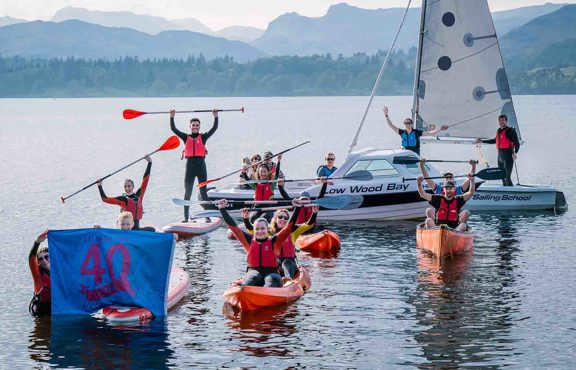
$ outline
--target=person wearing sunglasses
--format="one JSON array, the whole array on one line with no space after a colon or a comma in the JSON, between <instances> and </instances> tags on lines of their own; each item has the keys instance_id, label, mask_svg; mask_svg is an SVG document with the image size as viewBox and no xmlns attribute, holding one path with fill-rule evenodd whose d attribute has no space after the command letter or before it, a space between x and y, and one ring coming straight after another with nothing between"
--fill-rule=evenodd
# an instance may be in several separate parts
<instances>
[{"instance_id":1,"label":"person wearing sunglasses","mask_svg":"<svg viewBox=\"0 0 576 370\"><path fill-rule=\"evenodd\" d=\"M28 257L29 266L32 275L34 286L34 292L33 297L29 305L29 310L32 315L37 316L49 315L51 311L50 275L50 262L48 248L49 247L40 245L47 239L48 229L37 236Z\"/></svg>"},{"instance_id":2,"label":"person wearing sunglasses","mask_svg":"<svg viewBox=\"0 0 576 370\"><path fill-rule=\"evenodd\" d=\"M200 133L200 121L197 117L190 120L190 134L185 133L177 129L175 123L175 110L170 110L170 127L173 133L179 137L185 144L182 159L186 157L185 184L185 192L184 199L188 201L191 197L195 179L197 178L199 183L207 180L207 172L205 158L208 152L205 145L207 140L215 133L218 128L218 111L213 109L212 113L214 118L213 126L207 133ZM207 191L206 187L200 187L200 198L205 201L208 200ZM183 222L188 222L189 216L189 206L184 206L184 218ZM206 222L210 222L209 217Z\"/></svg>"},{"instance_id":3,"label":"person wearing sunglasses","mask_svg":"<svg viewBox=\"0 0 576 370\"><path fill-rule=\"evenodd\" d=\"M461 210L465 203L473 196L475 189L474 174L467 174L470 181L470 187L468 191L462 195L456 195L456 184L452 181L446 181L443 185L443 194L440 195L427 193L423 188L422 183L424 180L423 176L419 176L417 180L417 186L420 197L428 201L431 206L436 210L433 218L428 215L425 222L426 228L433 228L442 224L445 224L456 231L463 232L467 230L467 223L461 218Z\"/></svg>"},{"instance_id":4,"label":"person wearing sunglasses","mask_svg":"<svg viewBox=\"0 0 576 370\"><path fill-rule=\"evenodd\" d=\"M420 153L420 136L433 136L437 134L441 131L447 130L448 126L444 125L438 128L433 127L432 130L426 131L415 129L413 120L410 118L404 118L404 129L400 129L393 124L389 117L389 109L385 105L384 109L383 109L388 126L396 133L401 136L402 144L403 148L414 152L419 155Z\"/></svg>"},{"instance_id":5,"label":"person wearing sunglasses","mask_svg":"<svg viewBox=\"0 0 576 370\"><path fill-rule=\"evenodd\" d=\"M99 192L103 202L120 206L122 212L125 211L132 213L134 220L135 227L139 228L140 221L143 215L143 208L142 206L143 200L149 181L152 163L150 157L146 156L145 158L148 163L140 186L138 190L134 193L134 182L130 179L126 179L124 183L124 194L116 197L108 197L104 191L101 179L97 183Z\"/></svg>"},{"instance_id":6,"label":"person wearing sunglasses","mask_svg":"<svg viewBox=\"0 0 576 370\"><path fill-rule=\"evenodd\" d=\"M319 178L324 177L328 177L332 175L337 169L338 168L334 165L335 163L335 154L332 152L328 152L325 157L325 164L318 167L317 171L317 175Z\"/></svg>"},{"instance_id":7,"label":"person wearing sunglasses","mask_svg":"<svg viewBox=\"0 0 576 370\"><path fill-rule=\"evenodd\" d=\"M242 245L247 253L247 271L243 281L243 285L254 286L277 287L282 287L282 280L278 270L278 261L277 257L281 252L283 244L290 236L292 226L297 218L301 205L298 200L294 200L292 204L296 208L290 219L280 231L272 236L269 235L269 222L264 218L259 218L254 222L253 235L242 231L237 225L234 220L225 209L228 205L227 199L221 199L215 203L224 220L236 238Z\"/></svg>"}]
</instances>

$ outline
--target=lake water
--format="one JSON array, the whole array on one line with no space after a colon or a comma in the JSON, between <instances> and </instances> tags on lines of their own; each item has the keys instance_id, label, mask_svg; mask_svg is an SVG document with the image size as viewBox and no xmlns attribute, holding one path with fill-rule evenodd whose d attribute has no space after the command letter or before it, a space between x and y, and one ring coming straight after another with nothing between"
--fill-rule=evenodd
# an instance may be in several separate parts
<instances>
[{"instance_id":1,"label":"lake water","mask_svg":"<svg viewBox=\"0 0 576 370\"><path fill-rule=\"evenodd\" d=\"M231 319L224 314L222 294L230 282L243 274L246 256L241 246L227 239L225 229L176 245L175 262L189 272L192 282L187 299L166 320L135 328L115 328L94 319L53 321L31 318L27 309L33 287L26 259L36 235L44 229L79 228L98 224L112 228L118 208L101 203L95 186L60 205L59 196L69 194L103 175L157 148L170 134L167 115L149 116L125 122L120 115L124 108L150 110L246 107L248 112L221 114L220 130L208 141L208 177L216 177L238 168L242 157L267 150L277 151L309 139L312 143L286 155L282 167L289 178L310 177L329 149L343 160L367 98L357 97L258 98L56 99L0 99L0 235L3 242L1 295L0 368L211 368L219 367L298 368L393 368L405 365L422 368L489 367L530 368L573 368L576 339L576 275L574 166L576 134L573 124L576 96L520 96L515 100L525 144L519 155L520 181L527 184L551 184L564 191L570 207L567 213L475 214L470 221L477 235L473 257L461 260L440 271L415 248L415 222L327 224L342 237L343 246L337 258L321 259L303 256L301 261L311 271L312 289L294 304L287 307ZM154 155L151 180L144 204L144 224L161 225L181 219L182 211L171 203L171 198L183 196L184 162L176 151ZM381 106L390 105L392 118L399 124L410 108L410 97L377 97L358 147L397 148L399 139L384 124ZM454 147L425 145L423 152L428 159L452 155L467 158L475 156L471 147ZM141 178L144 162L104 182L108 194L120 194L125 177ZM211 114L200 115L205 130L211 124ZM190 115L177 115L180 129ZM485 148L494 165L493 147Z\"/></svg>"}]
</instances>

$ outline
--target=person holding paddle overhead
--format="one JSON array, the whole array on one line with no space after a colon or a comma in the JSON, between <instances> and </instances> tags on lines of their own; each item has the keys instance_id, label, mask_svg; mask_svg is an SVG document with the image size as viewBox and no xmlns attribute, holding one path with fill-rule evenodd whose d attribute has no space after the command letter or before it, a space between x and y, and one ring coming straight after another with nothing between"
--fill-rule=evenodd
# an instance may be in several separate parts
<instances>
[{"instance_id":1,"label":"person holding paddle overhead","mask_svg":"<svg viewBox=\"0 0 576 370\"><path fill-rule=\"evenodd\" d=\"M438 128L433 129L429 131L424 131L414 128L414 124L412 118L405 118L404 121L405 128L401 129L395 126L392 122L389 117L389 111L387 105L383 109L388 126L395 132L401 136L402 142L402 147L406 149L414 152L420 156L420 136L433 136L437 134L441 131L448 129L448 126L444 125Z\"/></svg>"},{"instance_id":2,"label":"person holding paddle overhead","mask_svg":"<svg viewBox=\"0 0 576 370\"><path fill-rule=\"evenodd\" d=\"M51 311L50 273L50 263L48 250L47 246L41 246L42 242L46 240L48 232L47 229L37 237L30 252L28 257L29 267L32 274L34 285L34 294L29 306L29 310L32 315L37 316L48 315Z\"/></svg>"},{"instance_id":3,"label":"person holding paddle overhead","mask_svg":"<svg viewBox=\"0 0 576 370\"><path fill-rule=\"evenodd\" d=\"M501 114L498 118L499 128L498 128L494 139L477 139L476 143L496 144L498 151L498 167L505 170L506 176L502 181L504 186L513 186L513 183L511 179L512 170L520 147L520 143L515 128L507 126L508 118L505 114Z\"/></svg>"},{"instance_id":4,"label":"person holding paddle overhead","mask_svg":"<svg viewBox=\"0 0 576 370\"><path fill-rule=\"evenodd\" d=\"M191 134L187 134L177 129L175 125L175 110L170 110L170 127L173 133L179 137L186 145L182 156L186 158L185 185L185 192L184 199L189 200L192 194L195 178L198 178L199 183L207 180L207 173L205 159L207 152L205 145L207 140L215 133L218 128L218 111L213 109L212 113L214 118L214 122L212 127L207 133L200 133L200 120L197 118L191 118L190 123ZM199 191L202 200L208 200L206 187L201 187ZM189 206L184 206L184 218L183 222L188 222L189 216Z\"/></svg>"},{"instance_id":5,"label":"person holding paddle overhead","mask_svg":"<svg viewBox=\"0 0 576 370\"><path fill-rule=\"evenodd\" d=\"M149 181L152 163L152 161L148 155L144 158L148 163L140 186L138 190L134 193L134 182L130 179L126 179L124 185L125 194L113 198L106 195L102 186L102 180L97 181L98 188L102 201L109 204L119 205L122 211L127 211L133 214L135 228L139 229L139 224L143 214L143 209L142 204L145 192L147 188Z\"/></svg>"},{"instance_id":6,"label":"person holding paddle overhead","mask_svg":"<svg viewBox=\"0 0 576 370\"><path fill-rule=\"evenodd\" d=\"M470 188L465 194L456 196L455 183L451 181L444 182L443 189L444 193L440 195L427 193L423 188L422 183L424 179L421 175L417 179L417 186L420 197L428 201L431 206L436 210L433 218L428 216L425 222L426 228L433 228L442 224L445 224L449 227L457 231L463 232L467 230L467 224L460 218L461 209L464 205L473 195L475 191L475 184L473 174L467 174L470 181Z\"/></svg>"},{"instance_id":7,"label":"person holding paddle overhead","mask_svg":"<svg viewBox=\"0 0 576 370\"><path fill-rule=\"evenodd\" d=\"M247 253L247 272L243 280L243 285L254 286L277 287L282 287L282 281L281 277L278 273L278 263L277 256L280 255L283 243L290 237L291 229L294 224L299 212L301 204L297 200L293 201L293 206L296 207L288 223L275 235L269 237L269 224L267 220L263 218L257 219L254 223L254 236L244 232L237 226L234 220L225 209L228 205L227 199L222 199L217 202L217 206L224 220L236 238L242 245Z\"/></svg>"}]
</instances>

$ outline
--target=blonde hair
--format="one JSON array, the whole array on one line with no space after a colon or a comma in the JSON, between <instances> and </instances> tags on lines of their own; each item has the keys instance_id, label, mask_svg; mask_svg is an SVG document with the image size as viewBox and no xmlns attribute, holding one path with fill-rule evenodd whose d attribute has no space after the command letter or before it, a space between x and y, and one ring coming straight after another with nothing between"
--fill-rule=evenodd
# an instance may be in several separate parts
<instances>
[{"instance_id":1,"label":"blonde hair","mask_svg":"<svg viewBox=\"0 0 576 370\"><path fill-rule=\"evenodd\" d=\"M39 247L36 253L36 257L38 258L41 254L46 253L48 253L48 246L44 245Z\"/></svg>"},{"instance_id":2,"label":"blonde hair","mask_svg":"<svg viewBox=\"0 0 576 370\"><path fill-rule=\"evenodd\" d=\"M283 213L287 214L290 219L290 212L286 209L280 209L275 212L273 217L270 223L270 227L269 228L272 235L277 233L280 229L277 224L278 216Z\"/></svg>"},{"instance_id":3,"label":"blonde hair","mask_svg":"<svg viewBox=\"0 0 576 370\"><path fill-rule=\"evenodd\" d=\"M272 180L272 176L273 177L269 168L269 167L263 164L262 164L260 165L259 165L256 172L256 176L257 180ZM260 175L260 171L263 167L264 168L267 170L268 174L267 178L261 178Z\"/></svg>"}]
</instances>

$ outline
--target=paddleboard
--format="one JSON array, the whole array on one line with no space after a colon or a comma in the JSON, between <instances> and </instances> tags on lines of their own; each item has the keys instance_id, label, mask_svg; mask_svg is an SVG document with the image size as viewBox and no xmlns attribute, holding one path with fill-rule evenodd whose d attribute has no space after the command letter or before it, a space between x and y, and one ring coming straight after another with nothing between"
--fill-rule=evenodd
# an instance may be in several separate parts
<instances>
[{"instance_id":1,"label":"paddleboard","mask_svg":"<svg viewBox=\"0 0 576 370\"><path fill-rule=\"evenodd\" d=\"M211 222L206 222L206 219L204 218L193 219L186 223L181 222L175 223L171 223L163 227L162 231L166 233L173 233L177 234L180 239L194 237L192 236L202 235L212 231L220 227L222 223L222 219L219 217L209 217Z\"/></svg>"},{"instance_id":2,"label":"paddleboard","mask_svg":"<svg viewBox=\"0 0 576 370\"><path fill-rule=\"evenodd\" d=\"M133 323L147 321L154 318L153 314L148 309L140 307L109 306L102 309L102 314L110 323L117 324ZM167 300L167 311L171 310L186 294L190 284L190 280L187 272L178 267L173 267L170 276Z\"/></svg>"}]
</instances>

